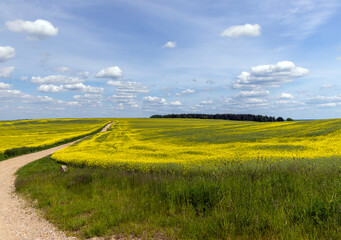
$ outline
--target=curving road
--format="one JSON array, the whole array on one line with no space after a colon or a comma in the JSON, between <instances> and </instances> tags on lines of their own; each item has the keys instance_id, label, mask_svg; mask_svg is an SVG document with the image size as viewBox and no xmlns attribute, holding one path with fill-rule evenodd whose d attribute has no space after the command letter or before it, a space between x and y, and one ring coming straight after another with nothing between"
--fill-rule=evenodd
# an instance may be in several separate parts
<instances>
[{"instance_id":1,"label":"curving road","mask_svg":"<svg viewBox=\"0 0 341 240\"><path fill-rule=\"evenodd\" d=\"M64 148L84 139L85 138L49 149L21 156L13 158L0 162L0 240L34 240L55 239L53 240L76 239L72 237L68 237L63 233L59 231L38 214L37 211L26 205L24 200L17 196L14 192L15 173L18 169L27 164L38 159L48 156L56 151ZM115 122L113 122L106 125L100 132L104 132Z\"/></svg>"}]
</instances>

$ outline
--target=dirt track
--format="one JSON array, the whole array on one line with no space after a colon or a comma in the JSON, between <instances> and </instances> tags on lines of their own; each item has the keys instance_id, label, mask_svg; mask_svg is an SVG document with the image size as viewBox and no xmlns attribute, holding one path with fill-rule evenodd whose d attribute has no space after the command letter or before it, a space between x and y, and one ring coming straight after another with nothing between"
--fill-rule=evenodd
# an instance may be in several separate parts
<instances>
[{"instance_id":1,"label":"dirt track","mask_svg":"<svg viewBox=\"0 0 341 240\"><path fill-rule=\"evenodd\" d=\"M63 239L75 239L70 237L66 237L64 233L58 231L49 223L44 219L38 215L36 211L30 207L25 205L24 201L14 193L14 184L15 178L14 173L21 167L31 162L51 154L56 151L71 145L83 139L75 141L56 147L38 152L17 157L0 162L0 240L38 240L52 239L56 240ZM105 132L114 123L110 123L103 128L101 132Z\"/></svg>"}]
</instances>

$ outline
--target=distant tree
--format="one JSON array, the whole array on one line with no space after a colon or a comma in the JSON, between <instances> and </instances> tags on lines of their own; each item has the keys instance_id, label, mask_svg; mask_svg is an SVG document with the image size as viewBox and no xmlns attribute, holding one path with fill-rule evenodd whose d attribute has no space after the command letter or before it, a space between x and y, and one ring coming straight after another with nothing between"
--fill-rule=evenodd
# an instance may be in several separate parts
<instances>
[{"instance_id":1,"label":"distant tree","mask_svg":"<svg viewBox=\"0 0 341 240\"><path fill-rule=\"evenodd\" d=\"M272 116L261 115L243 114L207 114L191 113L187 114L183 113L181 114L177 114L157 115L153 115L149 118L187 118L208 119L221 119L226 120L247 121L268 122L282 121L284 121L285 120L281 117L276 118ZM292 119L287 117L287 121L292 121Z\"/></svg>"},{"instance_id":2,"label":"distant tree","mask_svg":"<svg viewBox=\"0 0 341 240\"><path fill-rule=\"evenodd\" d=\"M277 120L277 122L281 122L285 120L281 117L278 117Z\"/></svg>"},{"instance_id":3,"label":"distant tree","mask_svg":"<svg viewBox=\"0 0 341 240\"><path fill-rule=\"evenodd\" d=\"M293 119L291 118L287 118L286 121L293 121Z\"/></svg>"}]
</instances>

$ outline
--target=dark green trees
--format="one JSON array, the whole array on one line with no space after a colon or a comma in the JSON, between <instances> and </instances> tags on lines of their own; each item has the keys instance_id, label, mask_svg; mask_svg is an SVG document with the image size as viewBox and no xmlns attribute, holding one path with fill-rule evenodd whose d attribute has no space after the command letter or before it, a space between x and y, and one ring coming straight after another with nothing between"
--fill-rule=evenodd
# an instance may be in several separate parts
<instances>
[{"instance_id":1,"label":"dark green trees","mask_svg":"<svg viewBox=\"0 0 341 240\"><path fill-rule=\"evenodd\" d=\"M219 119L228 120L247 121L268 122L284 121L285 120L281 117L276 118L272 116L247 114L201 114L192 113L188 114L178 114L158 115L153 115L149 118L188 118L209 119Z\"/></svg>"}]
</instances>

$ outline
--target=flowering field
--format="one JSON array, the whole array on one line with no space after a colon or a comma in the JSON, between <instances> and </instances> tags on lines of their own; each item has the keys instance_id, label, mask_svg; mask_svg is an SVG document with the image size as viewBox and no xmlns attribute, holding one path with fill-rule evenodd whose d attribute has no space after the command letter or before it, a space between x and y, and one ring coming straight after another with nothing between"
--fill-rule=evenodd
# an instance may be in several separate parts
<instances>
[{"instance_id":1,"label":"flowering field","mask_svg":"<svg viewBox=\"0 0 341 240\"><path fill-rule=\"evenodd\" d=\"M231 162L241 162L245 163L257 160L275 162L287 160L341 157L341 119L308 121L265 123L216 120L182 119L117 119L109 132L96 135L90 139L57 152L51 157L62 162L80 165L107 167L116 167L128 170L137 170L145 172L158 169L162 166L180 166L184 171L203 166L206 168L223 166Z\"/></svg>"},{"instance_id":2,"label":"flowering field","mask_svg":"<svg viewBox=\"0 0 341 240\"><path fill-rule=\"evenodd\" d=\"M5 155L6 150L24 148L34 148L48 146L84 135L91 133L102 127L107 123L111 121L107 119L52 119L46 120L29 120L7 121L0 121L0 157Z\"/></svg>"}]
</instances>

